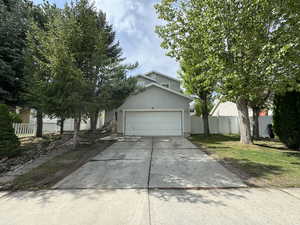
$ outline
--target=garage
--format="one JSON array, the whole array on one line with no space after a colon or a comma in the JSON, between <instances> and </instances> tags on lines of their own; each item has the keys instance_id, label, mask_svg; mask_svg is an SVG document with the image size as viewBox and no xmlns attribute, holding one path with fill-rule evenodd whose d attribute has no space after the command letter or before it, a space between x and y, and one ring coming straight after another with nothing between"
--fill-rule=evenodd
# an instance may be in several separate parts
<instances>
[{"instance_id":1,"label":"garage","mask_svg":"<svg viewBox=\"0 0 300 225\"><path fill-rule=\"evenodd\" d=\"M183 110L174 110L170 111L164 110L137 111L131 110L124 112L124 131L125 135L134 136L182 136L183 134Z\"/></svg>"}]
</instances>

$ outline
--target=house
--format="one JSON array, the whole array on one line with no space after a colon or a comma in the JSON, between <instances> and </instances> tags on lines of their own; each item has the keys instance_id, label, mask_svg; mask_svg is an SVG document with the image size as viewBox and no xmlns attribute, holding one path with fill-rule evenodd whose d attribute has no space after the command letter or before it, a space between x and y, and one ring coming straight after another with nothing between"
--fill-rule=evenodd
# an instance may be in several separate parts
<instances>
[{"instance_id":1,"label":"house","mask_svg":"<svg viewBox=\"0 0 300 225\"><path fill-rule=\"evenodd\" d=\"M215 104L211 112L210 111L210 116L216 117L223 116L238 116L238 112L236 104L230 101L222 102L220 100L216 100ZM264 110L260 112L260 116L270 116L272 115L272 111L270 110ZM252 109L250 107L249 109L249 116L252 117L253 115Z\"/></svg>"},{"instance_id":2,"label":"house","mask_svg":"<svg viewBox=\"0 0 300 225\"><path fill-rule=\"evenodd\" d=\"M143 88L137 93L128 97L120 107L107 113L105 119L106 122L115 121L117 128L117 132L124 135L135 136L188 136L191 132L191 126L190 107L189 103L193 100L192 98L183 94L180 88L180 81L176 79L154 71L146 74L136 76L137 80L137 84Z\"/></svg>"},{"instance_id":3,"label":"house","mask_svg":"<svg viewBox=\"0 0 300 225\"><path fill-rule=\"evenodd\" d=\"M18 107L16 108L16 112L20 117L21 119L23 124L24 124L36 125L36 110L31 108L26 108ZM48 115L44 115L43 118L43 129L45 132L49 131L49 132L57 129L58 131L58 123L60 119L55 117L49 117ZM64 131L73 131L74 129L74 119L69 118L64 121ZM81 121L80 128L82 130L89 130L90 128L90 119L86 119ZM101 128L103 126L104 122L104 112L100 112L99 115L98 121L97 128Z\"/></svg>"}]
</instances>

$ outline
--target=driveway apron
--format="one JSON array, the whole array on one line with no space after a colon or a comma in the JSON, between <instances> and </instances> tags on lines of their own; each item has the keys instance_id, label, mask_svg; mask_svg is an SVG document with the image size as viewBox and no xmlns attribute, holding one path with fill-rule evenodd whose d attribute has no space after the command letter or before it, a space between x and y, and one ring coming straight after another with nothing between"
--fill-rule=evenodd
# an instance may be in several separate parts
<instances>
[{"instance_id":1,"label":"driveway apron","mask_svg":"<svg viewBox=\"0 0 300 225\"><path fill-rule=\"evenodd\" d=\"M140 138L135 141L130 139L118 142L109 147L92 159L82 167L55 185L55 188L62 189L76 189L80 188L82 189L86 188L101 189L121 189L144 188L148 188L148 182L150 162L152 147L152 138Z\"/></svg>"},{"instance_id":2,"label":"driveway apron","mask_svg":"<svg viewBox=\"0 0 300 225\"><path fill-rule=\"evenodd\" d=\"M229 171L216 161L202 151L188 140L182 137L157 138L154 139L150 178L150 188L218 188L241 187L247 186L235 175Z\"/></svg>"}]
</instances>

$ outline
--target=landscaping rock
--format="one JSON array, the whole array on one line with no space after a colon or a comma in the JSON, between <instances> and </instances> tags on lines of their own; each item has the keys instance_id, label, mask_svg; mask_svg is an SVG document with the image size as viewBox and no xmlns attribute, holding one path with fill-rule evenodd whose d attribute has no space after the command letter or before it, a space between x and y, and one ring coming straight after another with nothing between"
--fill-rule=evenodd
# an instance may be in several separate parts
<instances>
[{"instance_id":1,"label":"landscaping rock","mask_svg":"<svg viewBox=\"0 0 300 225\"><path fill-rule=\"evenodd\" d=\"M52 154L52 152L63 152L64 149L69 149L70 143L68 143L70 140L70 136L63 136L58 139L59 137L51 136L46 136L46 138L26 138L24 142L22 138L21 154L19 156L11 158L2 158L0 161L0 184L1 182L1 177L5 177L8 175L19 175L20 173L26 165L31 164L36 160L43 156L44 157L48 156ZM2 179L2 181L6 181L6 179Z\"/></svg>"}]
</instances>

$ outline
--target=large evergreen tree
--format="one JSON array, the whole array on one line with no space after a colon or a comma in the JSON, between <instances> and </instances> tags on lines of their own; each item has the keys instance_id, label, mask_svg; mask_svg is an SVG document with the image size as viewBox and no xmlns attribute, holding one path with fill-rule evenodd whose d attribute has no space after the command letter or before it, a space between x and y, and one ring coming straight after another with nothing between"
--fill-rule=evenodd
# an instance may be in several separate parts
<instances>
[{"instance_id":1,"label":"large evergreen tree","mask_svg":"<svg viewBox=\"0 0 300 225\"><path fill-rule=\"evenodd\" d=\"M55 117L68 118L74 118L74 147L76 147L81 119L95 113L107 105L113 95L120 86L120 81L124 84L132 84L131 80L126 78L127 71L135 67L130 65L122 65L121 50L118 43L114 43L114 39L115 35L112 31L111 26L107 25L104 14L96 10L95 7L86 0L79 0L65 6L63 10L59 10L43 5L43 11L47 11L52 10L44 27L39 26L38 22L32 22L31 31L28 35L28 75L32 70L31 84L28 88L28 95L36 96L39 92L38 104L45 113ZM124 85L128 88L122 93L129 95L125 92L131 89L132 85Z\"/></svg>"},{"instance_id":2,"label":"large evergreen tree","mask_svg":"<svg viewBox=\"0 0 300 225\"><path fill-rule=\"evenodd\" d=\"M88 90L89 98L88 113L91 123L91 130L95 131L99 112L110 107L116 107L115 102L111 100L115 94L124 91L118 97L118 101L122 102L130 93L134 89L132 79L127 77L127 72L135 68L136 65L125 64L122 62L126 59L122 57L122 50L119 43L116 40L116 35L112 27L108 22L104 13L96 10L93 4L91 4L86 0L77 1L69 10L69 13L76 15L77 22L84 31L77 45L82 47L79 54L75 55L78 65L84 73L88 83ZM118 87L124 87L121 89Z\"/></svg>"},{"instance_id":3,"label":"large evergreen tree","mask_svg":"<svg viewBox=\"0 0 300 225\"><path fill-rule=\"evenodd\" d=\"M22 103L20 96L22 91L23 83L24 53L26 42L26 34L28 26L29 12L29 4L22 0L0 0L0 102L7 104L11 106L21 105Z\"/></svg>"}]
</instances>

